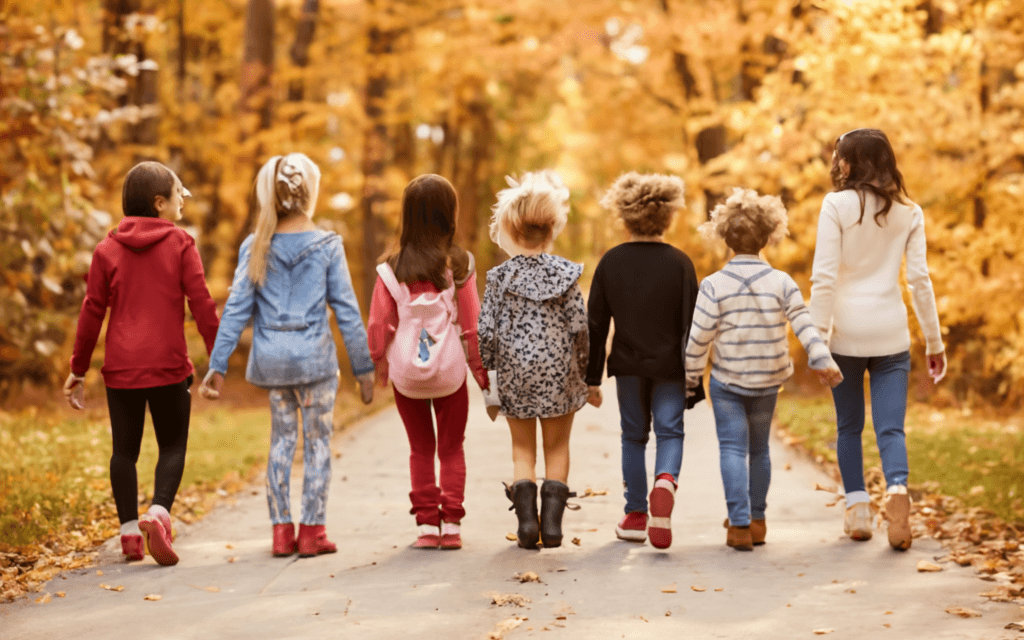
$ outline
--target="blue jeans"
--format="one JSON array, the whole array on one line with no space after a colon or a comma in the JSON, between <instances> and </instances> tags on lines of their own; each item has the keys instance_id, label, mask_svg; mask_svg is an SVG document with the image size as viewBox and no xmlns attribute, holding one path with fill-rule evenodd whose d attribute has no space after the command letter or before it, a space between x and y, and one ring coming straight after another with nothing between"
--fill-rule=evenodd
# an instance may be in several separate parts
<instances>
[{"instance_id":1,"label":"blue jeans","mask_svg":"<svg viewBox=\"0 0 1024 640\"><path fill-rule=\"evenodd\" d=\"M765 519L766 500L771 478L771 464L769 452L770 428L779 389L775 387L765 390L748 390L724 384L710 375L709 390L720 448L720 466L730 525L747 527L752 519Z\"/></svg>"},{"instance_id":2,"label":"blue jeans","mask_svg":"<svg viewBox=\"0 0 1024 640\"><path fill-rule=\"evenodd\" d=\"M865 420L864 373L869 372L873 424L887 486L906 485L908 476L907 450L904 430L911 354L907 351L887 356L861 357L832 354L844 377L844 381L832 390L837 419L837 457L846 493L865 490L863 467L862 436Z\"/></svg>"},{"instance_id":3,"label":"blue jeans","mask_svg":"<svg viewBox=\"0 0 1024 640\"><path fill-rule=\"evenodd\" d=\"M645 452L650 433L652 418L656 441L655 476L668 472L677 482L682 460L684 432L685 382L652 379L620 375L615 378L621 420L622 470L625 487L625 512L647 512L647 478Z\"/></svg>"}]
</instances>

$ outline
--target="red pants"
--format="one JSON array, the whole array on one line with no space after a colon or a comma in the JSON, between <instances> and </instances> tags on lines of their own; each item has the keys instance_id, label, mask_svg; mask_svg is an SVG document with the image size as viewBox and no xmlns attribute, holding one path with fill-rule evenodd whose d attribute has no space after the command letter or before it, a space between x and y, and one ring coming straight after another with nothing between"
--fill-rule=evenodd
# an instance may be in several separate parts
<instances>
[{"instance_id":1,"label":"red pants","mask_svg":"<svg viewBox=\"0 0 1024 640\"><path fill-rule=\"evenodd\" d=\"M411 399L404 396L395 388L394 393L397 408L406 430L410 444L410 470L412 489L409 495L412 503L411 513L415 515L417 524L439 525L441 521L459 523L465 514L463 505L465 485L466 467L463 445L468 416L468 388L464 383L457 391L446 397L430 399ZM440 462L440 488L435 481L435 453ZM436 439L431 413L431 403L437 418L437 435Z\"/></svg>"}]
</instances>

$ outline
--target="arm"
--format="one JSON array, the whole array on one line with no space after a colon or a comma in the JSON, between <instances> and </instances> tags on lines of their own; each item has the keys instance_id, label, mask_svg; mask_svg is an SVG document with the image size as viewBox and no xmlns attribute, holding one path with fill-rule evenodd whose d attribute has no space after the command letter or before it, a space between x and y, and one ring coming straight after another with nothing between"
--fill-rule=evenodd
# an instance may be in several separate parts
<instances>
[{"instance_id":1,"label":"arm","mask_svg":"<svg viewBox=\"0 0 1024 640\"><path fill-rule=\"evenodd\" d=\"M713 285L706 278L700 286L694 310L693 321L691 325L685 355L685 364L687 387L694 387L699 384L709 357L711 346L718 333L720 318L719 308Z\"/></svg>"},{"instance_id":2,"label":"arm","mask_svg":"<svg viewBox=\"0 0 1024 640\"><path fill-rule=\"evenodd\" d=\"M186 235L187 240L182 253L182 287L188 299L188 304L193 317L196 321L198 330L203 338L208 354L213 351L220 321L217 315L216 305L211 296L206 284L203 266L194 241L191 237Z\"/></svg>"},{"instance_id":3,"label":"arm","mask_svg":"<svg viewBox=\"0 0 1024 640\"><path fill-rule=\"evenodd\" d=\"M786 316L795 334L807 353L810 368L818 370L832 369L835 364L826 345L811 320L810 313L805 305L801 292L795 282L787 275L784 281L784 290L783 299Z\"/></svg>"},{"instance_id":4,"label":"arm","mask_svg":"<svg viewBox=\"0 0 1024 640\"><path fill-rule=\"evenodd\" d=\"M497 321L496 314L500 299L497 285L493 279L499 275L493 269L488 273L483 302L478 315L477 330L478 345L482 367L486 370L495 370L497 366L496 359L497 354L493 350Z\"/></svg>"},{"instance_id":5,"label":"arm","mask_svg":"<svg viewBox=\"0 0 1024 640\"><path fill-rule=\"evenodd\" d=\"M255 306L255 286L248 274L250 256L251 238L242 245L229 296L224 308L213 350L210 354L210 370L223 375L227 372L229 357L236 347L242 331L253 315Z\"/></svg>"},{"instance_id":6,"label":"arm","mask_svg":"<svg viewBox=\"0 0 1024 640\"><path fill-rule=\"evenodd\" d=\"M467 361L474 377L482 389L487 389L488 385L487 374L481 359L478 336L478 321L480 313L480 303L476 287L476 275L471 271L468 279L457 288L457 321L462 330L462 335L466 342L467 348Z\"/></svg>"},{"instance_id":7,"label":"arm","mask_svg":"<svg viewBox=\"0 0 1024 640\"><path fill-rule=\"evenodd\" d=\"M586 379L587 385L593 387L600 386L605 367L606 345L611 317L611 312L603 291L603 263L599 262L592 281L587 304L587 309L589 333L589 352Z\"/></svg>"},{"instance_id":8,"label":"arm","mask_svg":"<svg viewBox=\"0 0 1024 640\"><path fill-rule=\"evenodd\" d=\"M348 270L344 249L339 236L336 242L331 243L332 252L329 262L327 276L327 300L334 312L336 322L342 335L352 368L353 374L357 377L372 373L375 365L371 359L367 339L367 333L363 323L359 307Z\"/></svg>"},{"instance_id":9,"label":"arm","mask_svg":"<svg viewBox=\"0 0 1024 640\"><path fill-rule=\"evenodd\" d=\"M842 241L842 230L839 223L838 214L833 204L827 200L823 204L820 212L812 271L811 301L809 310L813 324L820 336L827 341L830 334L833 319L835 293L841 259Z\"/></svg>"},{"instance_id":10,"label":"arm","mask_svg":"<svg viewBox=\"0 0 1024 640\"><path fill-rule=\"evenodd\" d=\"M915 211L905 253L907 281L912 295L911 299L913 308L926 340L926 354L930 356L943 353L944 349L934 293L927 263L927 252L923 213L918 206Z\"/></svg>"},{"instance_id":11,"label":"arm","mask_svg":"<svg viewBox=\"0 0 1024 640\"><path fill-rule=\"evenodd\" d=\"M86 294L79 317L72 357L70 363L71 373L80 378L84 376L90 366L91 358L101 330L109 301L109 288L104 257L101 253L94 253L88 273Z\"/></svg>"},{"instance_id":12,"label":"arm","mask_svg":"<svg viewBox=\"0 0 1024 640\"><path fill-rule=\"evenodd\" d=\"M571 333L571 342L573 346L574 357L580 376L585 379L588 372L589 348L588 314L578 282L573 285L569 292L568 304L566 309L567 315L567 324Z\"/></svg>"}]
</instances>

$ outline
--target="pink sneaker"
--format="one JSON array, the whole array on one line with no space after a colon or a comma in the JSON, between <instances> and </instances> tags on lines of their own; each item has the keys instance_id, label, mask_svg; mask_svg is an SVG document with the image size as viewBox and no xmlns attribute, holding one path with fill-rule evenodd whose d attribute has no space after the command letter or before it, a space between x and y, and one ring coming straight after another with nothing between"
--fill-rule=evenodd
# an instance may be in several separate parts
<instances>
[{"instance_id":1,"label":"pink sneaker","mask_svg":"<svg viewBox=\"0 0 1024 640\"><path fill-rule=\"evenodd\" d=\"M122 552L126 556L128 561L140 561L144 559L145 551L145 544L142 535L136 534L121 535Z\"/></svg>"},{"instance_id":2,"label":"pink sneaker","mask_svg":"<svg viewBox=\"0 0 1024 640\"><path fill-rule=\"evenodd\" d=\"M173 542L176 537L172 527L172 523L168 513L164 512L161 512L156 514L152 513L146 513L151 517L156 519L162 524L168 535L170 540Z\"/></svg>"},{"instance_id":3,"label":"pink sneaker","mask_svg":"<svg viewBox=\"0 0 1024 640\"><path fill-rule=\"evenodd\" d=\"M641 512L630 512L625 515L616 528L616 533L617 537L623 540L642 543L647 539L647 523L648 517L647 513Z\"/></svg>"},{"instance_id":4,"label":"pink sneaker","mask_svg":"<svg viewBox=\"0 0 1024 640\"><path fill-rule=\"evenodd\" d=\"M440 549L449 550L460 549L462 545L460 527L459 523L449 523L445 522L441 524L441 532L439 545Z\"/></svg>"},{"instance_id":5,"label":"pink sneaker","mask_svg":"<svg viewBox=\"0 0 1024 640\"><path fill-rule=\"evenodd\" d=\"M172 548L170 532L159 519L148 513L139 518L139 527L145 539L148 552L161 566L172 566L178 563L179 558Z\"/></svg>"},{"instance_id":6,"label":"pink sneaker","mask_svg":"<svg viewBox=\"0 0 1024 640\"><path fill-rule=\"evenodd\" d=\"M418 538L412 547L419 549L435 549L439 547L440 543L440 527L434 525L422 524L418 526Z\"/></svg>"},{"instance_id":7,"label":"pink sneaker","mask_svg":"<svg viewBox=\"0 0 1024 640\"><path fill-rule=\"evenodd\" d=\"M672 536L670 519L674 504L674 496L676 485L670 473L658 474L653 488L649 497L650 511L649 535L652 546L659 549L665 549L671 546Z\"/></svg>"}]
</instances>

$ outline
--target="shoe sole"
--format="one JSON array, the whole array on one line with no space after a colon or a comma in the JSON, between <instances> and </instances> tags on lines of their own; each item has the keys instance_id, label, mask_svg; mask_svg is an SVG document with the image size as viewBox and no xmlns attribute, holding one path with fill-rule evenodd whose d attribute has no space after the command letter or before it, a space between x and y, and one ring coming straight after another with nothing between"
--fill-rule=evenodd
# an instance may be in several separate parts
<instances>
[{"instance_id":1,"label":"shoe sole","mask_svg":"<svg viewBox=\"0 0 1024 640\"><path fill-rule=\"evenodd\" d=\"M661 549L669 548L672 543L672 535L670 518L674 505L674 494L668 488L656 486L651 492L649 499L650 505L650 517L648 521L648 536L653 547Z\"/></svg>"},{"instance_id":2,"label":"shoe sole","mask_svg":"<svg viewBox=\"0 0 1024 640\"><path fill-rule=\"evenodd\" d=\"M421 536L413 543L412 548L419 549L435 549L439 548L440 540L438 536Z\"/></svg>"},{"instance_id":3,"label":"shoe sole","mask_svg":"<svg viewBox=\"0 0 1024 640\"><path fill-rule=\"evenodd\" d=\"M642 543L647 540L647 535L646 531L634 530L629 530L623 529L617 526L615 530L617 538L627 541Z\"/></svg>"},{"instance_id":4,"label":"shoe sole","mask_svg":"<svg viewBox=\"0 0 1024 640\"><path fill-rule=\"evenodd\" d=\"M161 566L172 566L178 563L179 558L170 545L169 536L163 524L158 519L148 519L142 518L139 523L139 527L142 532L147 551Z\"/></svg>"},{"instance_id":5,"label":"shoe sole","mask_svg":"<svg viewBox=\"0 0 1024 640\"><path fill-rule=\"evenodd\" d=\"M454 550L461 549L462 545L461 540L453 541L446 541L442 539L439 546L439 549L444 550Z\"/></svg>"}]
</instances>

